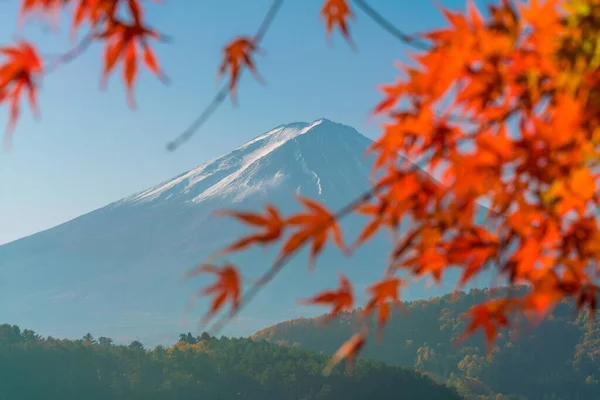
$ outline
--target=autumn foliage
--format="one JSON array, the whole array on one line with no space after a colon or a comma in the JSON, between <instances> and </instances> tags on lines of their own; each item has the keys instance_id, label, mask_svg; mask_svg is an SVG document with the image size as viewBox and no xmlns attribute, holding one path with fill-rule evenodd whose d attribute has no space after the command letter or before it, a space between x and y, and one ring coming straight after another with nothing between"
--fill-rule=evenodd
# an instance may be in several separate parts
<instances>
[{"instance_id":1,"label":"autumn foliage","mask_svg":"<svg viewBox=\"0 0 600 400\"><path fill-rule=\"evenodd\" d=\"M0 54L6 59L6 63L0 66L0 102L8 103L10 108L9 112L10 116L8 130L6 138L10 138L10 134L14 128L19 114L21 97L25 94L28 98L32 108L36 113L38 107L36 97L36 75L40 74L43 69L43 65L41 60L34 47L28 42L22 41L12 47L9 46L0 48Z\"/></svg>"},{"instance_id":2,"label":"autumn foliage","mask_svg":"<svg viewBox=\"0 0 600 400\"><path fill-rule=\"evenodd\" d=\"M369 151L375 155L373 190L334 213L313 200L299 198L306 211L290 216L281 215L273 206L267 206L264 213L227 212L257 231L227 247L220 255L256 246L282 244L269 276L284 266L289 256L309 245L313 261L329 241L349 253L383 228L391 232L396 242L380 280L370 287L363 317L376 316L381 327L388 320L392 306L400 304L400 287L411 278L430 276L439 282L448 268L462 269L461 286L490 266L513 285L526 285L530 290L521 297L495 299L472 308L466 336L482 328L490 344L500 328L508 326L511 314L520 312L536 320L564 298L573 298L580 307L595 309L599 290L600 231L597 222L600 125L600 0L557 0L518 2L503 0L491 5L485 16L469 1L465 13L441 9L448 22L447 27L413 36L428 44L427 50L409 54L411 62L401 66L398 81L381 86L383 97L373 113L386 119L382 132ZM123 62L123 77L131 99L140 58L153 73L163 76L149 42L161 36L144 22L140 0L23 0L22 12L25 17L35 11L50 14L58 8L73 8L73 29L87 23L92 39L105 42L103 78L108 77L118 62ZM5 58L0 66L0 100L11 107L11 128L19 115L18 100L25 91L35 108L35 94L45 67L33 46L25 42L0 50ZM215 273L219 280L204 293L214 297L209 317L218 312L229 298L234 314L244 301L239 269L229 264L221 270L215 266L203 267L203 271ZM221 75L229 71L229 90L234 94L242 68L256 69L251 57L258 49L252 37L242 36L225 47ZM349 23L354 14L349 0L325 0L321 13L328 33L336 29L350 39ZM309 301L330 306L333 313L356 306L351 284L342 275L340 287L318 294ZM338 220L354 212L370 218L354 246L346 246ZM355 356L367 338L362 330L340 349L334 360ZM403 156L420 162L442 180L440 185L404 161ZM475 220L476 206L482 202L489 208L483 225ZM402 221L412 221L403 232L398 229ZM114 10L125 9L126 21ZM263 285L270 279L262 279L254 285Z\"/></svg>"}]
</instances>

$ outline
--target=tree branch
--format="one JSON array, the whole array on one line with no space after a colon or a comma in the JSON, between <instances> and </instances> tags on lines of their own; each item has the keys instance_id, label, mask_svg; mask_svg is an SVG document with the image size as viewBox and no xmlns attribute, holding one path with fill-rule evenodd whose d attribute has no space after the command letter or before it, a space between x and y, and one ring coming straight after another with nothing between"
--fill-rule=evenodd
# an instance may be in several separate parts
<instances>
[{"instance_id":1,"label":"tree branch","mask_svg":"<svg viewBox=\"0 0 600 400\"><path fill-rule=\"evenodd\" d=\"M243 295L238 308L233 312L228 315L224 315L215 322L210 330L211 335L215 336L234 318L240 313L245 306L249 304L265 285L274 279L275 277L283 268L290 261L309 243L306 241L293 253L285 255L276 261L270 269L257 281L253 284L247 292ZM325 221L317 226L315 230L318 233L325 230L335 221L339 221L351 213L363 204L371 199L391 184L395 182L393 180L384 185L375 185L351 201L335 213L331 220ZM412 165L408 168L407 172L412 172L417 171L427 173L421 166L428 161L432 155L431 153L424 153L419 159L414 162L404 159ZM500 217L501 214L478 203L475 204L479 207L483 207L489 211L496 217ZM430 179L439 184L433 177L428 175ZM403 176L398 173L398 177Z\"/></svg>"},{"instance_id":2,"label":"tree branch","mask_svg":"<svg viewBox=\"0 0 600 400\"><path fill-rule=\"evenodd\" d=\"M216 336L246 305L250 303L266 284L270 282L282 269L291 260L310 242L307 239L294 253L286 254L278 259L268 271L255 283L251 287L243 296L237 309L228 315L222 316L213 326L210 330L211 335ZM360 206L371 199L395 181L391 180L385 185L375 185L351 201L335 213L331 219L323 222L314 229L317 234L327 229L333 222L341 220L355 210ZM405 160L412 164L408 172L419 170L424 171L420 165L430 154L422 155L421 159L411 163L408 159ZM398 177L402 176L399 173Z\"/></svg>"},{"instance_id":3,"label":"tree branch","mask_svg":"<svg viewBox=\"0 0 600 400\"><path fill-rule=\"evenodd\" d=\"M405 33L390 22L363 0L353 0L353 3L380 26L389 33L404 43L415 48L422 50L429 50L430 46L424 41L418 37Z\"/></svg>"},{"instance_id":4,"label":"tree branch","mask_svg":"<svg viewBox=\"0 0 600 400\"><path fill-rule=\"evenodd\" d=\"M57 57L49 63L48 68L46 68L45 75L47 75L55 71L60 65L68 63L72 61L84 52L92 43L96 37L96 33L94 31L90 31L74 48L67 52Z\"/></svg>"},{"instance_id":5,"label":"tree branch","mask_svg":"<svg viewBox=\"0 0 600 400\"><path fill-rule=\"evenodd\" d=\"M180 146L191 138L197 131L223 102L227 97L229 93L229 82L226 82L213 99L197 118L193 121L189 127L177 137L166 145L166 149L169 151L174 151ZM262 39L263 39L283 2L283 0L274 0L271 6L265 16L261 24L254 37L255 44L258 45ZM240 79L243 72L243 68L240 72Z\"/></svg>"}]
</instances>

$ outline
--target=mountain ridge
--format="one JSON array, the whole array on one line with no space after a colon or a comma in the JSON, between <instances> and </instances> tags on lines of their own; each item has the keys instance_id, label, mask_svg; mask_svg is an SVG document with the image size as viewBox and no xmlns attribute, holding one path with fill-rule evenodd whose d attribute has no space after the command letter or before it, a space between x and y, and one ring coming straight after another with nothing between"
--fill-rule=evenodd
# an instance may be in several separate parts
<instances>
[{"instance_id":1,"label":"mountain ridge","mask_svg":"<svg viewBox=\"0 0 600 400\"><path fill-rule=\"evenodd\" d=\"M261 160L268 156L279 148L309 133L316 135L324 131L324 129L314 129L318 127L333 130L332 127L339 129L346 135L352 134L361 138L365 144L373 142L359 133L353 128L322 118L311 122L297 122L280 125L246 142L229 153L212 159L194 168L150 188L133 194L110 204L115 206L126 204L136 204L160 199L161 195L185 182L184 194L190 191L196 185L202 183L207 179L216 175L217 181L209 181L208 187L204 187L202 191L191 199L191 203L199 203L209 198L218 197L235 192L235 185L229 185L233 183L243 186L248 182L238 180L245 172L259 164ZM302 168L316 179L316 186L320 188L318 194L321 194L322 189L319 185L319 179L315 172L309 169L296 146L295 151L295 159L301 163ZM236 198L238 202L244 199L249 193L244 193ZM273 177L277 179L278 175Z\"/></svg>"}]
</instances>

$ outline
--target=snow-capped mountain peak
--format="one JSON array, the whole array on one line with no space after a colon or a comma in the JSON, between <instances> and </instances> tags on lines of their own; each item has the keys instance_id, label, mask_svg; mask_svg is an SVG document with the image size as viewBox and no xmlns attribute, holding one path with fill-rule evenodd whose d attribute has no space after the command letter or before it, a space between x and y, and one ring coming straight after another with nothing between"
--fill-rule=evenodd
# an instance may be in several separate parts
<instances>
[{"instance_id":1,"label":"snow-capped mountain peak","mask_svg":"<svg viewBox=\"0 0 600 400\"><path fill-rule=\"evenodd\" d=\"M351 152L350 156L354 158L361 155L370 141L350 127L324 119L320 119L310 123L298 122L279 126L260 135L240 146L230 153L207 162L170 180L124 199L117 204L145 204L159 201L179 200L191 205L217 198L227 198L232 202L238 202L254 194L264 192L270 188L279 185L288 179L293 172L307 175L315 183L311 192L322 197L324 188L316 166L315 152L323 154L323 146L336 146L337 150ZM310 163L304 154L310 152ZM297 192L303 189L300 185L294 188Z\"/></svg>"}]
</instances>

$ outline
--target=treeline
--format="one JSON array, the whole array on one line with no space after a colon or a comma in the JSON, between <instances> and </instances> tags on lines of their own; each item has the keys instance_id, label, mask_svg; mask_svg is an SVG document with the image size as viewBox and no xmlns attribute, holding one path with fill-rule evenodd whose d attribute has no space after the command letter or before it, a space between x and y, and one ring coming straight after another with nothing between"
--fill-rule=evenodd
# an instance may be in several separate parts
<instances>
[{"instance_id":1,"label":"treeline","mask_svg":"<svg viewBox=\"0 0 600 400\"><path fill-rule=\"evenodd\" d=\"M460 400L456 392L415 371L385 365L380 362L359 360L351 371L340 365L328 378L321 375L328 358L294 347L285 347L249 339L214 338L206 334L196 337L189 334L180 336L179 341L170 348L159 346L149 351L137 340L126 346L113 344L112 340L104 337L96 339L89 333L80 340L63 340L50 337L44 338L32 331L9 325L0 325L0 400L33 400L126 400L246 399L269 400L351 399Z\"/></svg>"},{"instance_id":2,"label":"treeline","mask_svg":"<svg viewBox=\"0 0 600 400\"><path fill-rule=\"evenodd\" d=\"M460 394L469 399L496 399L499 393L526 400L585 400L600 399L600 319L591 317L587 312L578 314L570 303L562 302L542 324L534 328L525 321L515 321L517 329L502 332L491 354L487 356L485 341L479 333L460 346L456 341L464 331L467 322L462 315L471 306L498 295L498 290L487 289L449 295L443 297L405 303L406 313L396 312L387 326L381 344L373 337L360 355L364 357L404 367L413 367L428 374L437 381L450 383L458 389ZM323 354L332 354L351 333L357 318L356 312L344 314L335 321L324 326L324 317L298 319L278 324L257 333L252 337L284 345L294 345Z\"/></svg>"}]
</instances>

